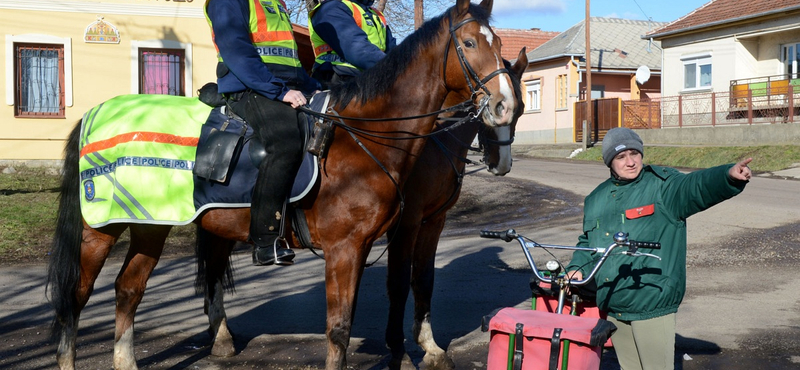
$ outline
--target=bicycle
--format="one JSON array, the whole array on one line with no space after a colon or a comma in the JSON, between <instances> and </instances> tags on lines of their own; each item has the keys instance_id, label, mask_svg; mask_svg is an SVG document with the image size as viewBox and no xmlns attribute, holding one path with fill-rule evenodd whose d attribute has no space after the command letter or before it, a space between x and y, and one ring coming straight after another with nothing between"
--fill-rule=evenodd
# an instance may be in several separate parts
<instances>
[{"instance_id":1,"label":"bicycle","mask_svg":"<svg viewBox=\"0 0 800 370\"><path fill-rule=\"evenodd\" d=\"M577 288L584 286L591 282L605 261L619 248L627 248L619 253L636 257L662 258L653 254L639 251L639 248L660 249L660 243L636 241L628 239L628 233L618 232L613 236L614 242L607 247L584 247L540 244L518 233L512 229L504 231L481 231L480 237L498 239L508 242L515 240L519 243L534 274L531 285L532 290L542 284L550 284L552 290L558 290L557 307L553 312L536 311L536 296L532 298L531 310L517 311L513 308L500 310L490 320L496 321L499 314L505 311L503 319L544 321L553 332L550 342L547 369L558 370L558 358L561 357L561 369L568 369L570 357L570 344L578 338L578 344L583 344L578 355L580 364L572 368L579 369L599 369L601 347L617 327L599 317L591 318L577 316L578 303L585 300L578 293ZM564 273L564 265L556 259L546 262L544 272L536 266L531 250L538 247L545 250L555 257L549 250L589 251L593 253L601 253L590 273L581 279L573 279ZM505 368L509 370L522 369L522 360L526 352L523 339L530 336L523 332L524 323L517 322L512 331L507 325L495 324L495 328L504 328L508 335L507 350L502 343L495 345L501 349L494 352L501 353L506 350ZM502 368L497 360L493 361L492 341L490 339L489 370ZM567 293L571 293L572 306L569 315L563 314ZM585 335L565 333L563 329L568 326ZM528 348L532 351L544 351L546 346L541 345ZM493 323L484 321L483 326L484 331L491 330ZM535 358L542 358L542 353L534 354ZM525 369L536 368L527 365ZM570 334L575 338L567 338Z\"/></svg>"}]
</instances>

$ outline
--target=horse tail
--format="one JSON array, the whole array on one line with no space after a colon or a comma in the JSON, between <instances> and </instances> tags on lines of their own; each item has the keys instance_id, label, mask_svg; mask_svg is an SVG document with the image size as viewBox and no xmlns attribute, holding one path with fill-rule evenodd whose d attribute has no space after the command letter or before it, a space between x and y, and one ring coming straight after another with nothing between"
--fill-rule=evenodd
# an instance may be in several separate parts
<instances>
[{"instance_id":1,"label":"horse tail","mask_svg":"<svg viewBox=\"0 0 800 370\"><path fill-rule=\"evenodd\" d=\"M80 207L79 156L79 140L81 129L81 121L79 121L69 136L64 151L64 161L61 176L61 182L57 223L53 241L51 247L46 288L49 292L49 299L55 311L51 334L54 338L59 337L65 329L72 329L78 323L74 313L77 303L76 293L80 282L80 251L82 240L83 225Z\"/></svg>"},{"instance_id":2,"label":"horse tail","mask_svg":"<svg viewBox=\"0 0 800 370\"><path fill-rule=\"evenodd\" d=\"M195 246L195 253L197 260L197 275L195 281L195 288L196 294L205 296L207 292L206 290L209 282L207 273L208 269L209 261L213 259L212 255L213 241L220 239L197 224ZM225 272L221 282L224 290L231 293L235 291L233 271L233 267L231 259L231 255L229 255L226 263Z\"/></svg>"}]
</instances>

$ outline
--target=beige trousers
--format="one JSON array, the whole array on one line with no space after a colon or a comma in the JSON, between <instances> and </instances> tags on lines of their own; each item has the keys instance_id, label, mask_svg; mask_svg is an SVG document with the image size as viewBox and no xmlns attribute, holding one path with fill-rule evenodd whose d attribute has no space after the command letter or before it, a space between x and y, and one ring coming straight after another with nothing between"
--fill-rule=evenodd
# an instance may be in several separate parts
<instances>
[{"instance_id":1,"label":"beige trousers","mask_svg":"<svg viewBox=\"0 0 800 370\"><path fill-rule=\"evenodd\" d=\"M676 326L676 317L674 313L647 320L633 321L619 321L609 315L608 320L618 327L612 337L613 344L621 370L674 370L674 361Z\"/></svg>"}]
</instances>

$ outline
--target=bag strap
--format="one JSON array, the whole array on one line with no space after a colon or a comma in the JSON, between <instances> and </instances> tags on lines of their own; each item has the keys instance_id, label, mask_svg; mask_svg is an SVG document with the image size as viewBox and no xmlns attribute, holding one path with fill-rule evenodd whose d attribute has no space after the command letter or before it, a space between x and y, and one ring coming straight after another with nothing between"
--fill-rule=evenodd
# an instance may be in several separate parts
<instances>
[{"instance_id":1,"label":"bag strap","mask_svg":"<svg viewBox=\"0 0 800 370\"><path fill-rule=\"evenodd\" d=\"M517 323L516 326L515 335L514 352L512 366L513 370L522 370L522 362L524 354L523 351L523 340L524 336L523 333L523 329L524 325L521 323Z\"/></svg>"},{"instance_id":2,"label":"bag strap","mask_svg":"<svg viewBox=\"0 0 800 370\"><path fill-rule=\"evenodd\" d=\"M555 328L551 340L551 344L549 364L549 370L558 370L558 361L560 350L560 345L562 330L562 328Z\"/></svg>"}]
</instances>

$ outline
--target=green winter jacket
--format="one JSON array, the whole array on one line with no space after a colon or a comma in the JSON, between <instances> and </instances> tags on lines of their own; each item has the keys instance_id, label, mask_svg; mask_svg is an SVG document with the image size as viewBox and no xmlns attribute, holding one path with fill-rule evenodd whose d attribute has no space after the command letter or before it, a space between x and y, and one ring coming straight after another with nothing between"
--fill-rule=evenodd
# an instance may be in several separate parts
<instances>
[{"instance_id":1,"label":"green winter jacket","mask_svg":"<svg viewBox=\"0 0 800 370\"><path fill-rule=\"evenodd\" d=\"M602 183L585 199L583 229L577 245L585 247L608 247L613 241L612 236L619 231L628 233L631 240L661 243L661 249L641 249L661 257L661 261L648 257L632 257L619 254L616 249L595 276L598 307L617 319L625 321L644 320L676 312L684 296L686 283L686 251L687 243L686 218L736 195L744 189L746 183L730 179L728 175L730 164L684 174L674 169L655 166L646 166L635 180L623 181L612 178ZM566 271L579 269L586 277L601 254L576 250Z\"/></svg>"}]
</instances>

